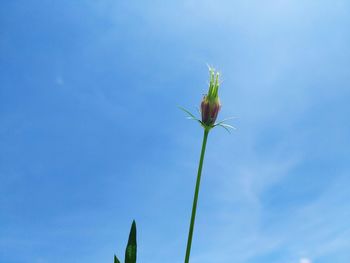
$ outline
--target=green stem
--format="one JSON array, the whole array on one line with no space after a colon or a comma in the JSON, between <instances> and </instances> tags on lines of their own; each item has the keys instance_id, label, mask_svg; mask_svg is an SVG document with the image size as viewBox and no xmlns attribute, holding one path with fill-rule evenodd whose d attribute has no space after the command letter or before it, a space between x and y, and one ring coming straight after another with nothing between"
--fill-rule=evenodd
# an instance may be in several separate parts
<instances>
[{"instance_id":1,"label":"green stem","mask_svg":"<svg viewBox=\"0 0 350 263\"><path fill-rule=\"evenodd\" d=\"M185 263L188 263L189 261L191 248L192 240L193 233L195 220L197 205L199 191L201 178L201 175L203 163L205 152L208 134L209 134L210 128L205 128L204 131L204 135L203 139L201 152L198 170L196 184L193 203L192 210L190 225L187 244L185 260Z\"/></svg>"}]
</instances>

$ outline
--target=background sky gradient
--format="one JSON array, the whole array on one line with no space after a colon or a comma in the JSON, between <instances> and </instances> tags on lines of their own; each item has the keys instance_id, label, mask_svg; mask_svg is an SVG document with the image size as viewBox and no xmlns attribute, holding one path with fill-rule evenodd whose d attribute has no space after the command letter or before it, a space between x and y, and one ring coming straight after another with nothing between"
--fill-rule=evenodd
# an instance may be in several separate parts
<instances>
[{"instance_id":1,"label":"background sky gradient","mask_svg":"<svg viewBox=\"0 0 350 263\"><path fill-rule=\"evenodd\" d=\"M350 139L350 1L343 0L215 1L201 0L165 1L129 1L109 0L93 1L13 0L1 1L0 16L0 263L41 263L112 262L114 252L122 259L132 218L136 219L138 228L138 263L183 263L202 133L202 129L194 122L187 120L177 106L181 105L195 112L207 87L208 74L206 62L221 71L223 78L220 95L223 106L219 118L234 116L240 117L230 123L239 128L230 135L218 127L209 135L190 263L350 263Z\"/></svg>"}]
</instances>

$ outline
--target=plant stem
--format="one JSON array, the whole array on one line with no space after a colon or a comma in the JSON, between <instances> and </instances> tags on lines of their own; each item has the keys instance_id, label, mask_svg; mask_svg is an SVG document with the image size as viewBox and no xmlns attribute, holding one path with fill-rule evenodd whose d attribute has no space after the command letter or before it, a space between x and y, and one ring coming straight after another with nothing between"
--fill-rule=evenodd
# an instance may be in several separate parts
<instances>
[{"instance_id":1,"label":"plant stem","mask_svg":"<svg viewBox=\"0 0 350 263\"><path fill-rule=\"evenodd\" d=\"M189 262L193 233L196 214L197 204L200 185L202 168L205 152L208 134L209 134L210 128L204 128L204 135L203 139L201 152L198 170L196 184L193 203L192 210L190 225L187 244L185 260L185 263Z\"/></svg>"}]
</instances>

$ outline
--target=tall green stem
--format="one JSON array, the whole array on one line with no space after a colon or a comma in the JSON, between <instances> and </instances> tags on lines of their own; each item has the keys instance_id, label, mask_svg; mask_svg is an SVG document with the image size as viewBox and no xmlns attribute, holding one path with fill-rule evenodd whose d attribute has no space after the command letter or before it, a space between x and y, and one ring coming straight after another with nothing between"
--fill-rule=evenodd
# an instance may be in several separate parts
<instances>
[{"instance_id":1,"label":"tall green stem","mask_svg":"<svg viewBox=\"0 0 350 263\"><path fill-rule=\"evenodd\" d=\"M196 214L197 204L200 185L203 162L206 148L207 139L209 132L210 128L205 128L204 131L204 135L203 139L201 152L198 170L196 184L193 202L191 218L189 231L187 244L185 260L185 263L189 262L193 233Z\"/></svg>"}]
</instances>

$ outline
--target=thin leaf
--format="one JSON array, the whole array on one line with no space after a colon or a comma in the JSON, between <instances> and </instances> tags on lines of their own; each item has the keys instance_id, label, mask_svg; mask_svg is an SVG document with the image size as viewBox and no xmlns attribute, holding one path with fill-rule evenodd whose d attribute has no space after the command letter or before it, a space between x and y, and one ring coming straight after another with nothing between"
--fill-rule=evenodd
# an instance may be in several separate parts
<instances>
[{"instance_id":1,"label":"thin leaf","mask_svg":"<svg viewBox=\"0 0 350 263\"><path fill-rule=\"evenodd\" d=\"M192 118L197 120L197 119L191 112L184 108L180 106L179 105L179 109L183 110L185 112Z\"/></svg>"},{"instance_id":2,"label":"thin leaf","mask_svg":"<svg viewBox=\"0 0 350 263\"><path fill-rule=\"evenodd\" d=\"M227 124L221 124L223 123L214 125L214 127L217 126L219 126L225 129L227 132L231 133L230 129L236 130L236 128L232 126Z\"/></svg>"},{"instance_id":3,"label":"thin leaf","mask_svg":"<svg viewBox=\"0 0 350 263\"><path fill-rule=\"evenodd\" d=\"M233 126L228 124L220 124L220 126L225 126L223 127L229 128L235 130L237 129Z\"/></svg>"},{"instance_id":4,"label":"thin leaf","mask_svg":"<svg viewBox=\"0 0 350 263\"><path fill-rule=\"evenodd\" d=\"M231 133L231 131L226 127L221 124L216 125L214 126L219 126L223 128L229 133Z\"/></svg>"},{"instance_id":5,"label":"thin leaf","mask_svg":"<svg viewBox=\"0 0 350 263\"><path fill-rule=\"evenodd\" d=\"M114 263L120 263L120 262L116 256L115 254L114 256Z\"/></svg>"},{"instance_id":6,"label":"thin leaf","mask_svg":"<svg viewBox=\"0 0 350 263\"><path fill-rule=\"evenodd\" d=\"M237 119L239 117L228 117L230 118L226 118L222 120L215 124L218 125L219 125L229 120L233 119Z\"/></svg>"},{"instance_id":7,"label":"thin leaf","mask_svg":"<svg viewBox=\"0 0 350 263\"><path fill-rule=\"evenodd\" d=\"M187 118L188 119L194 120L197 121L202 125L202 121L197 118L189 111L184 108L179 106L179 109L183 110L183 111L189 115Z\"/></svg>"}]
</instances>

